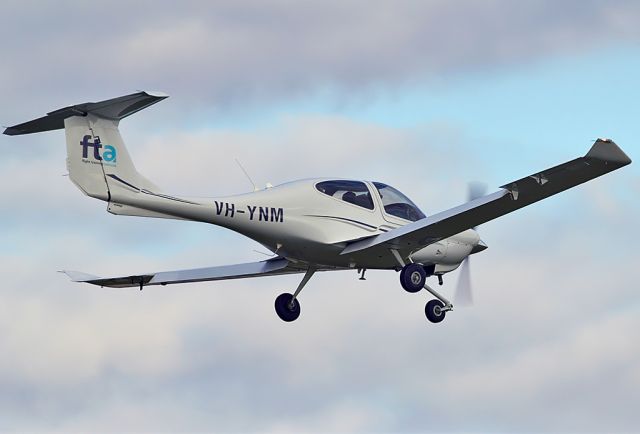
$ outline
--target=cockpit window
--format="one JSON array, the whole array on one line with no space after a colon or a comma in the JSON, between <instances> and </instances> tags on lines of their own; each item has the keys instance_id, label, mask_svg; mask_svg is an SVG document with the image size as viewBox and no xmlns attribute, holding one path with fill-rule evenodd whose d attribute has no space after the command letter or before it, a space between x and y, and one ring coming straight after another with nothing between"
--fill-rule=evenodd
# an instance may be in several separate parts
<instances>
[{"instance_id":1,"label":"cockpit window","mask_svg":"<svg viewBox=\"0 0 640 434\"><path fill-rule=\"evenodd\" d=\"M412 221L416 221L426 217L412 201L399 191L394 188L383 183L373 182L382 200L385 212L388 214L408 220Z\"/></svg>"},{"instance_id":2,"label":"cockpit window","mask_svg":"<svg viewBox=\"0 0 640 434\"><path fill-rule=\"evenodd\" d=\"M366 185L362 182L356 181L334 180L330 181L326 181L316 184L316 189L321 192L330 196L340 199L344 201L370 210L374 209L372 198Z\"/></svg>"}]
</instances>

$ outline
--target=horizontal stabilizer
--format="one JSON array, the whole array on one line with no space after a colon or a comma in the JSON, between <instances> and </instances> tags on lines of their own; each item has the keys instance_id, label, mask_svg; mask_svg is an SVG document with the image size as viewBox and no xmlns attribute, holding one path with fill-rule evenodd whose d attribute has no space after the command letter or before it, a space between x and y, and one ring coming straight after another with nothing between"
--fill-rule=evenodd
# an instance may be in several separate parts
<instances>
[{"instance_id":1,"label":"horizontal stabilizer","mask_svg":"<svg viewBox=\"0 0 640 434\"><path fill-rule=\"evenodd\" d=\"M62 129L65 127L64 120L73 116L85 116L92 114L100 118L117 121L148 107L168 97L168 95L155 92L146 92L142 91L136 93L111 99L98 102L90 102L69 106L49 113L43 117L6 128L4 132L5 135L20 135Z\"/></svg>"}]
</instances>

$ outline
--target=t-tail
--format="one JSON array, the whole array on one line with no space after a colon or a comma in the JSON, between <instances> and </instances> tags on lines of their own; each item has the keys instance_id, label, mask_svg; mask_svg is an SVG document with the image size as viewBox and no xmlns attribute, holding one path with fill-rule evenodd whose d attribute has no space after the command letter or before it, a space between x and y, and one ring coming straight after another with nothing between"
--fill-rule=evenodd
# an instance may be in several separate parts
<instances>
[{"instance_id":1,"label":"t-tail","mask_svg":"<svg viewBox=\"0 0 640 434\"><path fill-rule=\"evenodd\" d=\"M193 218L190 212L183 216L185 205L190 201L162 194L160 189L136 170L118 128L120 120L154 104L169 96L155 92L138 92L133 94L98 102L85 103L71 106L50 112L46 116L10 127L3 132L7 135L20 135L61 129L65 128L67 151L67 166L70 178L75 185L88 196L109 202L108 211L114 214L150 217ZM179 202L176 207L168 206L167 201Z\"/></svg>"}]
</instances>

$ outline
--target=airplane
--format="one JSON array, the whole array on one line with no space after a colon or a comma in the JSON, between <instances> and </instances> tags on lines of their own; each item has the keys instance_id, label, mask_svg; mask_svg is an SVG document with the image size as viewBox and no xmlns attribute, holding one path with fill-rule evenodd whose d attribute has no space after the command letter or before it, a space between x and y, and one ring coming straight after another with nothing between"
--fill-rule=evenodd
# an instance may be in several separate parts
<instances>
[{"instance_id":1,"label":"airplane","mask_svg":"<svg viewBox=\"0 0 640 434\"><path fill-rule=\"evenodd\" d=\"M168 97L164 93L139 91L131 94L98 102L83 103L55 110L40 118L6 128L3 134L18 135L65 129L67 149L67 167L71 181L87 196L107 202L107 212L117 215L190 220L221 226L255 240L274 254L272 258L258 262L103 278L75 271L64 271L72 281L112 288L136 287L141 290L148 286L293 274L304 274L294 293L281 293L275 300L275 310L280 319L287 322L296 321L301 311L298 295L317 271L357 270L361 280L369 269L398 271L401 287L412 294L424 289L436 297L425 304L425 315L430 322L439 324L454 307L451 302L427 283L426 278L436 276L441 286L444 274L454 271L471 256L488 248L475 229L479 225L630 164L631 160L611 139L598 139L584 156L505 184L492 194L476 194L466 203L427 217L406 195L386 183L336 178L303 179L244 194L215 198L178 197L164 192L136 170L118 129L121 120Z\"/></svg>"}]
</instances>

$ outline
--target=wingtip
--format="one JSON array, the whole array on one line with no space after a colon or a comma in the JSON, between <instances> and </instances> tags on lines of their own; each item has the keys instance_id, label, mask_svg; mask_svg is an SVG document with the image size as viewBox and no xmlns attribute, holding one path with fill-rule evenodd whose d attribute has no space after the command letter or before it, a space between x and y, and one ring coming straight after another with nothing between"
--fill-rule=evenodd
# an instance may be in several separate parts
<instances>
[{"instance_id":1,"label":"wingtip","mask_svg":"<svg viewBox=\"0 0 640 434\"><path fill-rule=\"evenodd\" d=\"M169 95L163 92L159 91L141 91L143 92L149 96L154 97L161 99L164 99L169 97Z\"/></svg>"},{"instance_id":2,"label":"wingtip","mask_svg":"<svg viewBox=\"0 0 640 434\"><path fill-rule=\"evenodd\" d=\"M606 138L598 138L586 155L586 157L616 164L622 167L631 163L632 161L628 156L613 140Z\"/></svg>"},{"instance_id":3,"label":"wingtip","mask_svg":"<svg viewBox=\"0 0 640 434\"><path fill-rule=\"evenodd\" d=\"M60 270L59 272L64 274L68 276L73 282L86 282L94 280L100 279L100 277L85 273L71 270Z\"/></svg>"},{"instance_id":4,"label":"wingtip","mask_svg":"<svg viewBox=\"0 0 640 434\"><path fill-rule=\"evenodd\" d=\"M11 136L23 134L24 133L20 130L13 127L6 127L2 134L6 135Z\"/></svg>"}]
</instances>

